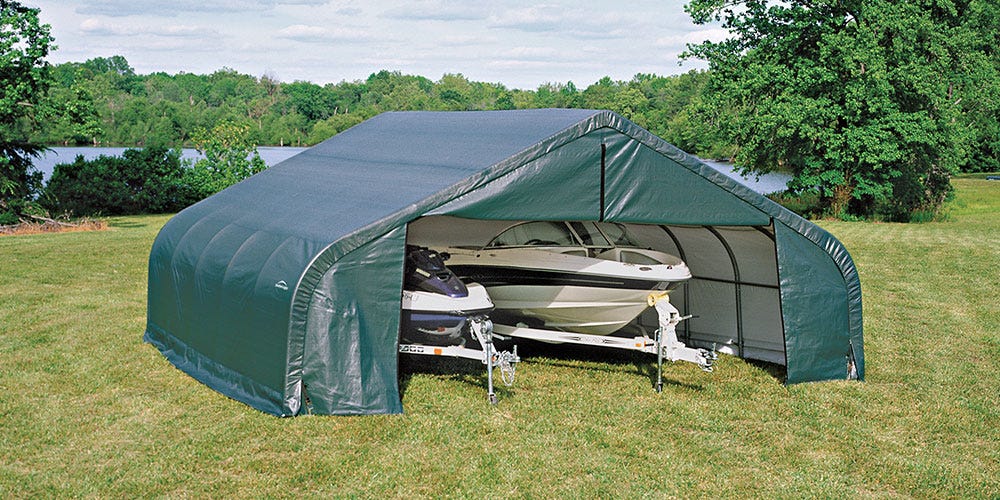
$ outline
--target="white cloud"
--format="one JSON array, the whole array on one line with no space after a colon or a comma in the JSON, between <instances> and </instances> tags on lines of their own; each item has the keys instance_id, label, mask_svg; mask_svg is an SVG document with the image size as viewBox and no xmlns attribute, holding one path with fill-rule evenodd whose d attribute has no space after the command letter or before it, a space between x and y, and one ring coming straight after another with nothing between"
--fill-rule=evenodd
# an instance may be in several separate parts
<instances>
[{"instance_id":1,"label":"white cloud","mask_svg":"<svg viewBox=\"0 0 1000 500\"><path fill-rule=\"evenodd\" d=\"M447 35L447 34L437 38L437 43L444 46L457 47L463 47L485 43L493 43L497 41L497 39L493 37L488 37L477 34Z\"/></svg>"},{"instance_id":2,"label":"white cloud","mask_svg":"<svg viewBox=\"0 0 1000 500\"><path fill-rule=\"evenodd\" d=\"M563 53L553 47L531 47L521 46L519 47L514 47L505 51L499 55L503 58L512 59L525 61L529 60L542 61L547 61L558 60Z\"/></svg>"},{"instance_id":3,"label":"white cloud","mask_svg":"<svg viewBox=\"0 0 1000 500\"><path fill-rule=\"evenodd\" d=\"M561 9L554 5L543 4L525 8L517 9L496 14L490 16L488 24L489 28L507 29L528 32L556 32L568 24L566 16L560 13Z\"/></svg>"},{"instance_id":4,"label":"white cloud","mask_svg":"<svg viewBox=\"0 0 1000 500\"><path fill-rule=\"evenodd\" d=\"M371 31L359 28L341 27L330 28L323 26L315 26L300 24L295 24L279 30L274 34L278 37L303 42L367 42L382 38L376 37Z\"/></svg>"},{"instance_id":5,"label":"white cloud","mask_svg":"<svg viewBox=\"0 0 1000 500\"><path fill-rule=\"evenodd\" d=\"M176 38L198 38L213 37L219 35L215 30L191 25L134 25L114 23L94 18L88 18L80 23L80 31L87 35L111 37L146 35Z\"/></svg>"},{"instance_id":6,"label":"white cloud","mask_svg":"<svg viewBox=\"0 0 1000 500\"><path fill-rule=\"evenodd\" d=\"M329 0L176 0L168 1L114 0L83 0L75 10L81 14L116 16L126 16L149 15L172 17L185 13L241 13L249 11L264 11L271 10L282 4L295 5L325 5Z\"/></svg>"},{"instance_id":7,"label":"white cloud","mask_svg":"<svg viewBox=\"0 0 1000 500\"><path fill-rule=\"evenodd\" d=\"M557 34L562 37L580 40L607 40L633 38L644 30L638 30L637 21L633 12L616 12L602 13L580 8L545 4L493 14L489 19L488 27L497 30L509 30L540 34Z\"/></svg>"},{"instance_id":8,"label":"white cloud","mask_svg":"<svg viewBox=\"0 0 1000 500\"><path fill-rule=\"evenodd\" d=\"M468 1L462 2L443 0L417 0L393 6L379 14L383 18L403 20L432 21L473 21L484 20L489 16L490 8L487 2Z\"/></svg>"},{"instance_id":9,"label":"white cloud","mask_svg":"<svg viewBox=\"0 0 1000 500\"><path fill-rule=\"evenodd\" d=\"M132 28L125 28L125 27L93 18L88 18L81 22L79 27L81 32L85 34L99 36L117 36L128 35Z\"/></svg>"},{"instance_id":10,"label":"white cloud","mask_svg":"<svg viewBox=\"0 0 1000 500\"><path fill-rule=\"evenodd\" d=\"M728 37L729 33L726 29L720 28L711 28L707 29L700 29L674 35L663 36L656 39L655 44L658 47L684 47L689 43L700 43L706 41L720 42Z\"/></svg>"}]
</instances>

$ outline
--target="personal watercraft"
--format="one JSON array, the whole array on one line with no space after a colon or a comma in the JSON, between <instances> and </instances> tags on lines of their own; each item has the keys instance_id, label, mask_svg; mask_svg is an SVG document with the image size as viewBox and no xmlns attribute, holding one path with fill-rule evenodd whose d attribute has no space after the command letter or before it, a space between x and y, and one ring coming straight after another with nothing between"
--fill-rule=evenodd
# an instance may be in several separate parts
<instances>
[{"instance_id":1,"label":"personal watercraft","mask_svg":"<svg viewBox=\"0 0 1000 500\"><path fill-rule=\"evenodd\" d=\"M404 286L401 305L402 313L400 333L403 342L435 346L463 345L470 337L470 320L483 321L494 306L485 288L477 283L463 283L444 263L444 258L437 252L424 247L407 245L404 273Z\"/></svg>"}]
</instances>

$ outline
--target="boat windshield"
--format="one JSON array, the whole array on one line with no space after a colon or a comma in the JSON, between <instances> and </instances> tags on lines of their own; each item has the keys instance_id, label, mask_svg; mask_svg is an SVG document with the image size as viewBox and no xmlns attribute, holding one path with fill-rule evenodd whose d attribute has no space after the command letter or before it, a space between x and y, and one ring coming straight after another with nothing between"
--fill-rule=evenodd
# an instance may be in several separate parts
<instances>
[{"instance_id":1,"label":"boat windshield","mask_svg":"<svg viewBox=\"0 0 1000 500\"><path fill-rule=\"evenodd\" d=\"M600 229L611 241L615 246L622 247L642 247L633 238L628 231L625 225L616 223L603 222L601 223L596 223Z\"/></svg>"},{"instance_id":2,"label":"boat windshield","mask_svg":"<svg viewBox=\"0 0 1000 500\"><path fill-rule=\"evenodd\" d=\"M609 248L613 246L593 222L578 222L568 222L572 229L578 236L581 243L585 246L590 247Z\"/></svg>"},{"instance_id":3,"label":"boat windshield","mask_svg":"<svg viewBox=\"0 0 1000 500\"><path fill-rule=\"evenodd\" d=\"M517 224L500 233L487 244L486 248L530 246L567 246L597 248L630 247L641 247L629 233L625 225L616 223L584 221L559 222L543 221L534 221Z\"/></svg>"},{"instance_id":4,"label":"boat windshield","mask_svg":"<svg viewBox=\"0 0 1000 500\"><path fill-rule=\"evenodd\" d=\"M563 222L536 221L515 225L495 237L486 247L533 246L579 246L569 228Z\"/></svg>"}]
</instances>

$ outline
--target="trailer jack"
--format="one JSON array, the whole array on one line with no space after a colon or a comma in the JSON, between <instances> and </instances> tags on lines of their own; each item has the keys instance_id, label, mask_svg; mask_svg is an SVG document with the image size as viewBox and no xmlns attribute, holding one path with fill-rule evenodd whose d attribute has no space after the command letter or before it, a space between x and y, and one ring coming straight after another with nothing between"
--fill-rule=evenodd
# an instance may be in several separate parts
<instances>
[{"instance_id":1,"label":"trailer jack","mask_svg":"<svg viewBox=\"0 0 1000 500\"><path fill-rule=\"evenodd\" d=\"M712 350L688 347L677 339L676 327L680 322L691 318L691 315L681 316L679 310L669 302L669 295L665 292L655 293L648 294L647 302L657 311L659 327L656 333L655 349L657 354L657 373L656 392L662 392L662 367L664 359L672 362L677 361L687 361L698 365L703 371L712 372L714 363L718 357L714 343Z\"/></svg>"},{"instance_id":2,"label":"trailer jack","mask_svg":"<svg viewBox=\"0 0 1000 500\"><path fill-rule=\"evenodd\" d=\"M481 346L482 350L469 348L457 345L453 346L435 346L419 344L400 344L399 353L436 356L444 356L475 360L480 360L486 366L487 374L487 397L490 404L497 405L498 399L494 389L494 369L499 368L501 381L508 387L513 386L515 377L516 365L520 361L515 344L512 351L497 351L493 343L493 323L486 317L470 318L470 327L472 336Z\"/></svg>"}]
</instances>

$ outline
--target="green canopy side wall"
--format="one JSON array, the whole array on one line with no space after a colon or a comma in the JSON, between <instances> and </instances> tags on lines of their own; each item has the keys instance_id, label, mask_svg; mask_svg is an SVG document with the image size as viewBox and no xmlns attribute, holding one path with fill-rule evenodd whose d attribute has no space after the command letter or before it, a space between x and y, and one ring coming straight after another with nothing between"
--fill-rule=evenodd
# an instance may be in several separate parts
<instances>
[{"instance_id":1,"label":"green canopy side wall","mask_svg":"<svg viewBox=\"0 0 1000 500\"><path fill-rule=\"evenodd\" d=\"M279 415L294 415L299 408L284 404L285 360L287 337L275 332L287 332L288 316L294 280L300 273L295 264L318 251L311 242L290 234L249 229L238 221L245 215L228 209L199 215L195 206L191 217L174 217L158 235L151 251L147 316L158 321L148 321L144 339L158 348L175 366L220 392L264 411Z\"/></svg>"},{"instance_id":2,"label":"green canopy side wall","mask_svg":"<svg viewBox=\"0 0 1000 500\"><path fill-rule=\"evenodd\" d=\"M404 226L397 226L388 233L363 245L335 260L320 258L312 267L318 270L325 268L316 283L302 288L311 290L305 329L302 377L304 392L313 406L307 410L322 414L402 413L402 407L398 387L398 355L397 350L406 230Z\"/></svg>"},{"instance_id":3,"label":"green canopy side wall","mask_svg":"<svg viewBox=\"0 0 1000 500\"><path fill-rule=\"evenodd\" d=\"M844 276L826 251L784 224L778 223L775 227L781 283L781 296L785 311L787 374L788 383L802 382L853 377L849 372L849 363L855 362L850 324L849 295Z\"/></svg>"}]
</instances>

